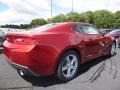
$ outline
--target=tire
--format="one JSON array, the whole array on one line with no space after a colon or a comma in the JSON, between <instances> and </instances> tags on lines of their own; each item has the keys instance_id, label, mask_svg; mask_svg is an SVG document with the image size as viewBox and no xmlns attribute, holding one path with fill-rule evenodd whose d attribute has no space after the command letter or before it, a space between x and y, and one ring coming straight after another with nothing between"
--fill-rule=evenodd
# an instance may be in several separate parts
<instances>
[{"instance_id":1,"label":"tire","mask_svg":"<svg viewBox=\"0 0 120 90\"><path fill-rule=\"evenodd\" d=\"M0 37L0 48L2 46L3 42L3 41Z\"/></svg>"},{"instance_id":2,"label":"tire","mask_svg":"<svg viewBox=\"0 0 120 90\"><path fill-rule=\"evenodd\" d=\"M118 46L120 49L120 36L118 39Z\"/></svg>"},{"instance_id":3,"label":"tire","mask_svg":"<svg viewBox=\"0 0 120 90\"><path fill-rule=\"evenodd\" d=\"M120 48L120 41L118 44L118 48Z\"/></svg>"},{"instance_id":4,"label":"tire","mask_svg":"<svg viewBox=\"0 0 120 90\"><path fill-rule=\"evenodd\" d=\"M110 56L114 56L116 52L116 43L114 41L111 47Z\"/></svg>"},{"instance_id":5,"label":"tire","mask_svg":"<svg viewBox=\"0 0 120 90\"><path fill-rule=\"evenodd\" d=\"M64 82L66 82L76 77L80 63L80 58L77 52L76 52L72 50L69 51L63 54L63 56L62 56L58 65L57 69L56 73L57 71L56 75L58 79Z\"/></svg>"}]
</instances>

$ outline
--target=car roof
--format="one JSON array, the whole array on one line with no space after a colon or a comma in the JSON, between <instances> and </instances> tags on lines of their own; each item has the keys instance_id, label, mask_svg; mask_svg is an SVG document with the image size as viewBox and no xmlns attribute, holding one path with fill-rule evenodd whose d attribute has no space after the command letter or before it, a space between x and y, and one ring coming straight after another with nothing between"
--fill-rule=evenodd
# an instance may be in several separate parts
<instances>
[{"instance_id":1,"label":"car roof","mask_svg":"<svg viewBox=\"0 0 120 90\"><path fill-rule=\"evenodd\" d=\"M74 24L72 25L76 24L77 26L77 24L86 25L92 25L92 24L81 22L61 22L61 24Z\"/></svg>"}]
</instances>

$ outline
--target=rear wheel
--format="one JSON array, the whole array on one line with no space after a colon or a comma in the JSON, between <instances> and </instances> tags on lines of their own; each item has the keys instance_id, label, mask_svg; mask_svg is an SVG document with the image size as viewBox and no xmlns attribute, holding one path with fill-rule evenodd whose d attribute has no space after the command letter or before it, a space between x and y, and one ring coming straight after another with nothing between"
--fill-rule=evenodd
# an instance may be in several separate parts
<instances>
[{"instance_id":1,"label":"rear wheel","mask_svg":"<svg viewBox=\"0 0 120 90\"><path fill-rule=\"evenodd\" d=\"M80 59L78 53L72 50L71 50L67 52L61 57L57 70L57 75L58 79L59 79L65 82L70 80L74 78L77 74L78 69L79 65L79 61Z\"/></svg>"}]
</instances>

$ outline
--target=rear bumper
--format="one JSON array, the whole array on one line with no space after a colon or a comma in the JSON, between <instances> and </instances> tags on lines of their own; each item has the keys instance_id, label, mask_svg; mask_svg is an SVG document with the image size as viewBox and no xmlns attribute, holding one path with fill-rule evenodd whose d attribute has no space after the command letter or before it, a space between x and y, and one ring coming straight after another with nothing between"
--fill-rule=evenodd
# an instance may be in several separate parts
<instances>
[{"instance_id":1,"label":"rear bumper","mask_svg":"<svg viewBox=\"0 0 120 90\"><path fill-rule=\"evenodd\" d=\"M7 60L14 68L21 69L26 72L30 72L30 73L32 72L38 75L46 76L54 74L56 69L56 64L57 66L56 62L57 58L56 60L57 54L56 49L52 48L48 46L32 45L23 45L11 43L7 41L5 41L3 45L3 49L5 57Z\"/></svg>"},{"instance_id":2,"label":"rear bumper","mask_svg":"<svg viewBox=\"0 0 120 90\"><path fill-rule=\"evenodd\" d=\"M33 63L31 59L31 55L30 55L32 51L35 46L33 45L23 45L13 44L6 41L3 43L3 50L5 57L6 55L7 61L15 63L20 65L27 66L25 67L33 66L34 63Z\"/></svg>"},{"instance_id":3,"label":"rear bumper","mask_svg":"<svg viewBox=\"0 0 120 90\"><path fill-rule=\"evenodd\" d=\"M8 64L9 64L14 68L17 70L22 70L23 71L25 75L36 76L41 76L33 72L32 71L32 70L25 66L14 63L7 60Z\"/></svg>"}]
</instances>

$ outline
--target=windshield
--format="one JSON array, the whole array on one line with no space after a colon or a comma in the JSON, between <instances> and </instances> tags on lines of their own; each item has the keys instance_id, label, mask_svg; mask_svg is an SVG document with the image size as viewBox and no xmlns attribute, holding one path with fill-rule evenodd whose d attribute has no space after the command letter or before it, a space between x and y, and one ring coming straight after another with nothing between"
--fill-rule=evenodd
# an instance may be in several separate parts
<instances>
[{"instance_id":1,"label":"windshield","mask_svg":"<svg viewBox=\"0 0 120 90\"><path fill-rule=\"evenodd\" d=\"M54 26L58 25L62 23L49 23L51 24L46 24L35 28L29 29L32 31L42 31L40 32L47 30L45 29L56 27Z\"/></svg>"}]
</instances>

